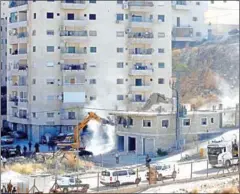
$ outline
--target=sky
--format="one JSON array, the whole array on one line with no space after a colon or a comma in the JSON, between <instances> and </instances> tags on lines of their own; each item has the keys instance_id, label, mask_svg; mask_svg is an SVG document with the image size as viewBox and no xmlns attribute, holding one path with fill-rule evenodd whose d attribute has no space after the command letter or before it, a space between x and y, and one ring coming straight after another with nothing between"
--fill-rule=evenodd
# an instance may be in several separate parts
<instances>
[{"instance_id":1,"label":"sky","mask_svg":"<svg viewBox=\"0 0 240 194\"><path fill-rule=\"evenodd\" d=\"M232 1L228 1L225 3L222 1L214 1L214 4L211 3L211 1L208 1L208 10L205 14L205 22L207 23L211 22L213 24L238 24L239 26L239 1L233 0Z\"/></svg>"}]
</instances>

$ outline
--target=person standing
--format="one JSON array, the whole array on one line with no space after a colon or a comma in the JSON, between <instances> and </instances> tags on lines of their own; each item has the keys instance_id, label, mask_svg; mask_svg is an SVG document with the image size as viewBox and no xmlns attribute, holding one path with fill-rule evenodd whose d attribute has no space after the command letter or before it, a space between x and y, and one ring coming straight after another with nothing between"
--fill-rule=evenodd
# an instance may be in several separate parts
<instances>
[{"instance_id":1,"label":"person standing","mask_svg":"<svg viewBox=\"0 0 240 194\"><path fill-rule=\"evenodd\" d=\"M12 186L11 181L11 179L7 186L7 189L8 193L12 193L13 184Z\"/></svg>"},{"instance_id":2,"label":"person standing","mask_svg":"<svg viewBox=\"0 0 240 194\"><path fill-rule=\"evenodd\" d=\"M31 148L32 144L30 140L28 144L29 148L29 152L31 152Z\"/></svg>"},{"instance_id":3,"label":"person standing","mask_svg":"<svg viewBox=\"0 0 240 194\"><path fill-rule=\"evenodd\" d=\"M115 155L116 160L116 164L119 164L119 154L117 152Z\"/></svg>"},{"instance_id":4,"label":"person standing","mask_svg":"<svg viewBox=\"0 0 240 194\"><path fill-rule=\"evenodd\" d=\"M24 145L23 152L24 157L26 157L27 153L27 147L25 146Z\"/></svg>"},{"instance_id":5,"label":"person standing","mask_svg":"<svg viewBox=\"0 0 240 194\"><path fill-rule=\"evenodd\" d=\"M146 160L146 167L149 168L150 168L150 165L151 159L147 153Z\"/></svg>"}]
</instances>

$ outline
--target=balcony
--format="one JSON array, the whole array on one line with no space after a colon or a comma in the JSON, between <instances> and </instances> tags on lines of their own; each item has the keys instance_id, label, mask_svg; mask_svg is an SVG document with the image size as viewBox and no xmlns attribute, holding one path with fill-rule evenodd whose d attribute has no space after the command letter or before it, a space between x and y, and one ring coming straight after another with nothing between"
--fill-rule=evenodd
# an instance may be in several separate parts
<instances>
[{"instance_id":1,"label":"balcony","mask_svg":"<svg viewBox=\"0 0 240 194\"><path fill-rule=\"evenodd\" d=\"M172 1L172 6L174 9L181 10L190 10L190 8L191 8L189 3L186 1Z\"/></svg>"},{"instance_id":2,"label":"balcony","mask_svg":"<svg viewBox=\"0 0 240 194\"><path fill-rule=\"evenodd\" d=\"M153 24L153 19L151 18L135 17L131 17L133 18L130 18L131 27L134 28L152 28Z\"/></svg>"},{"instance_id":3,"label":"balcony","mask_svg":"<svg viewBox=\"0 0 240 194\"><path fill-rule=\"evenodd\" d=\"M80 83L65 83L67 82L63 83L63 92L74 92L79 91L77 92L81 91L85 91L85 86L84 82Z\"/></svg>"},{"instance_id":4,"label":"balcony","mask_svg":"<svg viewBox=\"0 0 240 194\"><path fill-rule=\"evenodd\" d=\"M83 64L63 64L62 66L62 70L65 71L71 71L69 72L75 71L79 72L80 71L85 71L86 69L87 64L85 63L81 63Z\"/></svg>"},{"instance_id":5,"label":"balcony","mask_svg":"<svg viewBox=\"0 0 240 194\"><path fill-rule=\"evenodd\" d=\"M61 3L63 9L72 9L70 10L76 9L81 10L81 9L83 10L87 8L88 3L84 0L62 0Z\"/></svg>"},{"instance_id":6,"label":"balcony","mask_svg":"<svg viewBox=\"0 0 240 194\"><path fill-rule=\"evenodd\" d=\"M149 76L153 75L153 68L152 68L145 66L138 66L132 69L130 69L129 74L131 76Z\"/></svg>"},{"instance_id":7,"label":"balcony","mask_svg":"<svg viewBox=\"0 0 240 194\"><path fill-rule=\"evenodd\" d=\"M137 48L135 49L131 49L129 50L129 54L132 60L151 60L152 58L153 50L152 48L146 49L141 48Z\"/></svg>"},{"instance_id":8,"label":"balcony","mask_svg":"<svg viewBox=\"0 0 240 194\"><path fill-rule=\"evenodd\" d=\"M151 44L153 40L154 37L152 32L131 32L133 33L128 33L128 37L131 43L140 44Z\"/></svg>"},{"instance_id":9,"label":"balcony","mask_svg":"<svg viewBox=\"0 0 240 194\"><path fill-rule=\"evenodd\" d=\"M88 24L88 20L84 18L80 19L68 20L67 19L63 20L63 26L68 27L84 27Z\"/></svg>"},{"instance_id":10,"label":"balcony","mask_svg":"<svg viewBox=\"0 0 240 194\"><path fill-rule=\"evenodd\" d=\"M9 18L8 28L14 28L27 27L27 12L21 13L20 11L19 14L20 15L12 14Z\"/></svg>"},{"instance_id":11,"label":"balcony","mask_svg":"<svg viewBox=\"0 0 240 194\"><path fill-rule=\"evenodd\" d=\"M73 125L74 125L74 126L78 124L78 122L79 122L77 118L75 117L62 116L61 119L61 124L64 125L68 125L66 126Z\"/></svg>"},{"instance_id":12,"label":"balcony","mask_svg":"<svg viewBox=\"0 0 240 194\"><path fill-rule=\"evenodd\" d=\"M15 58L16 60L27 59L27 48L22 48L18 49L14 49L11 55L11 57Z\"/></svg>"},{"instance_id":13,"label":"balcony","mask_svg":"<svg viewBox=\"0 0 240 194\"><path fill-rule=\"evenodd\" d=\"M12 36L9 37L9 43L11 44L26 43L27 43L27 41L28 33L26 32L21 32L16 35Z\"/></svg>"},{"instance_id":14,"label":"balcony","mask_svg":"<svg viewBox=\"0 0 240 194\"><path fill-rule=\"evenodd\" d=\"M129 88L130 93L135 92L150 92L152 88L150 85L145 85L147 84L143 85L137 85L139 86L135 85L131 85Z\"/></svg>"},{"instance_id":15,"label":"balcony","mask_svg":"<svg viewBox=\"0 0 240 194\"><path fill-rule=\"evenodd\" d=\"M17 96L10 96L9 99L10 106L18 106L18 104L19 100Z\"/></svg>"},{"instance_id":16,"label":"balcony","mask_svg":"<svg viewBox=\"0 0 240 194\"><path fill-rule=\"evenodd\" d=\"M63 41L75 43L80 43L81 41L81 43L89 41L88 40L88 32L86 30L82 31L70 31L64 30L66 31L62 31L61 30L60 35Z\"/></svg>"},{"instance_id":17,"label":"balcony","mask_svg":"<svg viewBox=\"0 0 240 194\"><path fill-rule=\"evenodd\" d=\"M9 7L11 11L11 12L20 11L27 10L28 8L28 1L26 0L13 0L9 2Z\"/></svg>"},{"instance_id":18,"label":"balcony","mask_svg":"<svg viewBox=\"0 0 240 194\"><path fill-rule=\"evenodd\" d=\"M67 59L83 59L85 58L87 53L87 49L85 48L67 47L68 48L63 48L61 49L62 57L62 58Z\"/></svg>"},{"instance_id":19,"label":"balcony","mask_svg":"<svg viewBox=\"0 0 240 194\"><path fill-rule=\"evenodd\" d=\"M28 66L27 64L20 64L19 63L15 64L11 69L10 67L9 75L16 75L23 76L27 76L27 72Z\"/></svg>"},{"instance_id":20,"label":"balcony","mask_svg":"<svg viewBox=\"0 0 240 194\"><path fill-rule=\"evenodd\" d=\"M10 122L22 124L28 124L28 118L27 114L21 114L21 115L17 113L13 113L13 114L8 116L8 119Z\"/></svg>"},{"instance_id":21,"label":"balcony","mask_svg":"<svg viewBox=\"0 0 240 194\"><path fill-rule=\"evenodd\" d=\"M183 27L183 26L181 27L173 27L172 34L173 40L176 41L193 41L193 28L189 26Z\"/></svg>"},{"instance_id":22,"label":"balcony","mask_svg":"<svg viewBox=\"0 0 240 194\"><path fill-rule=\"evenodd\" d=\"M133 12L152 12L154 7L154 5L152 1L133 1L128 3L129 7L129 10Z\"/></svg>"}]
</instances>

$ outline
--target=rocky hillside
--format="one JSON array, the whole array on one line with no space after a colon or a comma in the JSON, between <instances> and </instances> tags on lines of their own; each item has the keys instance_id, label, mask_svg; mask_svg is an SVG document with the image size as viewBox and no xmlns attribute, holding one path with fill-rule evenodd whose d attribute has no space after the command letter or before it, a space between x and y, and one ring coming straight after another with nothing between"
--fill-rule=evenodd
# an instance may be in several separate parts
<instances>
[{"instance_id":1,"label":"rocky hillside","mask_svg":"<svg viewBox=\"0 0 240 194\"><path fill-rule=\"evenodd\" d=\"M181 71L181 101L184 103L189 103L194 104L197 108L207 103L214 102L218 102L222 96L226 95L235 96L239 91L239 36L232 36L230 37L223 37L219 40L211 41L213 42L206 42L198 46L185 48L183 49L173 50L173 73L176 71Z\"/></svg>"}]
</instances>

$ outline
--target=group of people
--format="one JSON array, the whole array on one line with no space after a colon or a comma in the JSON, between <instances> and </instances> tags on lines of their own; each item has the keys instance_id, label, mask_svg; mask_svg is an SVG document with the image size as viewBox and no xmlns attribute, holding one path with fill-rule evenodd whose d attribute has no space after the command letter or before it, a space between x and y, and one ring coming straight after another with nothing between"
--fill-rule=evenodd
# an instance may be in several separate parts
<instances>
[{"instance_id":1,"label":"group of people","mask_svg":"<svg viewBox=\"0 0 240 194\"><path fill-rule=\"evenodd\" d=\"M4 194L11 194L12 192L12 194L17 192L16 187L13 187L12 182L11 184L11 180L7 185L7 189L5 185L3 185L3 187L1 189L1 193Z\"/></svg>"}]
</instances>

